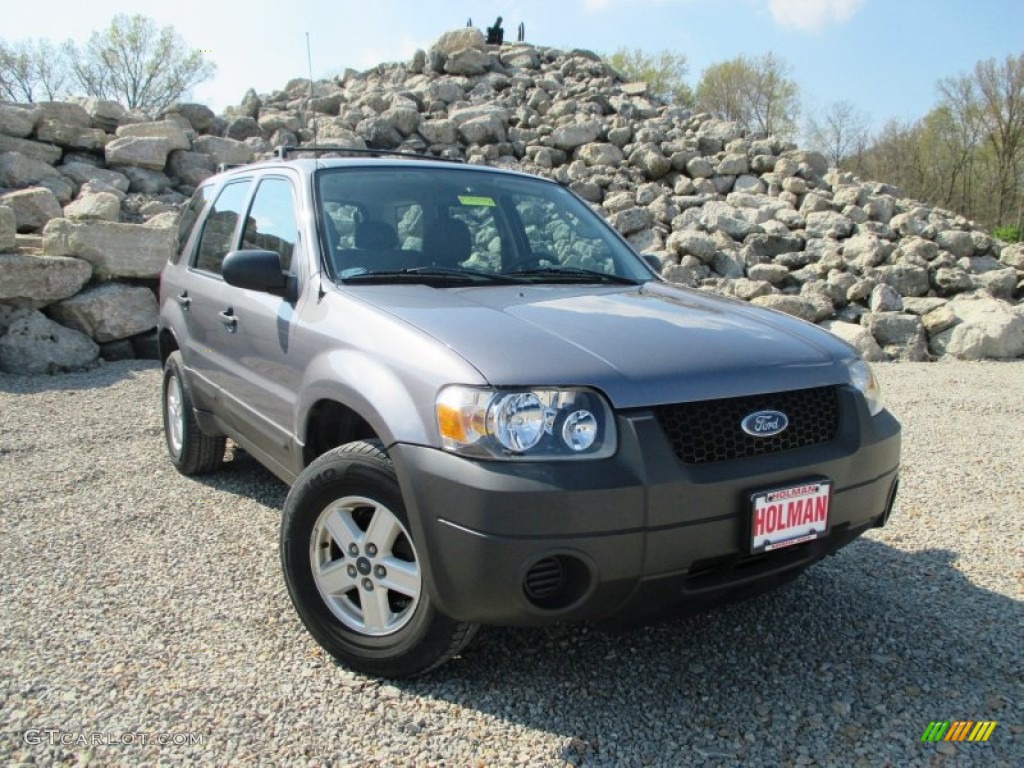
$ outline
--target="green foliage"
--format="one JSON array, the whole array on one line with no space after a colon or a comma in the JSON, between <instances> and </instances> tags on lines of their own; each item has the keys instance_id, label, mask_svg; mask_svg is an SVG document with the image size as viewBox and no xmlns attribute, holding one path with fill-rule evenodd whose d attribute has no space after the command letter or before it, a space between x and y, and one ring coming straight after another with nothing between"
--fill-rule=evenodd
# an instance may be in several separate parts
<instances>
[{"instance_id":1,"label":"green foliage","mask_svg":"<svg viewBox=\"0 0 1024 768\"><path fill-rule=\"evenodd\" d=\"M1006 226L994 229L993 234L994 237L1005 242L1012 243L1017 243L1021 242L1021 229L1017 226Z\"/></svg>"},{"instance_id":2,"label":"green foliage","mask_svg":"<svg viewBox=\"0 0 1024 768\"><path fill-rule=\"evenodd\" d=\"M664 50L656 54L648 54L639 49L620 48L608 58L609 63L628 81L641 81L647 83L649 92L655 97L667 102L688 107L693 107L693 94L691 88L683 81L688 71L686 55Z\"/></svg>"},{"instance_id":3,"label":"green foliage","mask_svg":"<svg viewBox=\"0 0 1024 768\"><path fill-rule=\"evenodd\" d=\"M197 49L189 49L173 27L168 26L158 29L153 20L138 14L132 16L116 15L103 32L94 32L82 50L69 43L66 47L73 75L79 87L89 96L119 101L131 108L138 108L151 113L156 113L183 97L195 86L213 77L216 67Z\"/></svg>"},{"instance_id":4,"label":"green foliage","mask_svg":"<svg viewBox=\"0 0 1024 768\"><path fill-rule=\"evenodd\" d=\"M696 89L696 107L721 119L737 121L750 130L756 130L765 134L788 138L795 136L800 108L799 87L789 76L790 66L783 60L770 52L756 57L740 56L734 59L712 65L706 68Z\"/></svg>"}]
</instances>

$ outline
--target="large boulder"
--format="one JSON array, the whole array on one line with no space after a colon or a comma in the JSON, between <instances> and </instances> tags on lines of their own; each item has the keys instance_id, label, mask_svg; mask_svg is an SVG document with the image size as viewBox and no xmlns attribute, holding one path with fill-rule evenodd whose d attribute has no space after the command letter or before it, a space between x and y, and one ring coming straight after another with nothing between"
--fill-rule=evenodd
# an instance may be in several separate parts
<instances>
[{"instance_id":1,"label":"large boulder","mask_svg":"<svg viewBox=\"0 0 1024 768\"><path fill-rule=\"evenodd\" d=\"M0 152L14 152L51 165L59 161L63 153L62 149L52 144L11 137L0 133Z\"/></svg>"},{"instance_id":2,"label":"large boulder","mask_svg":"<svg viewBox=\"0 0 1024 768\"><path fill-rule=\"evenodd\" d=\"M870 331L861 325L837 320L826 320L819 325L855 348L862 357L871 362L886 362L889 358L879 345Z\"/></svg>"},{"instance_id":3,"label":"large boulder","mask_svg":"<svg viewBox=\"0 0 1024 768\"><path fill-rule=\"evenodd\" d=\"M998 359L1008 359L1024 356L1024 308L983 294L963 294L952 299L943 307L954 316L956 324L932 336L930 342L931 351L937 355L947 355L965 360Z\"/></svg>"},{"instance_id":4,"label":"large boulder","mask_svg":"<svg viewBox=\"0 0 1024 768\"><path fill-rule=\"evenodd\" d=\"M90 182L99 182L106 186L112 187L124 193L128 192L130 184L129 180L124 174L114 171L97 167L84 162L71 161L56 168L61 174L79 185L83 185Z\"/></svg>"},{"instance_id":5,"label":"large boulder","mask_svg":"<svg viewBox=\"0 0 1024 768\"><path fill-rule=\"evenodd\" d=\"M158 313L156 297L148 288L111 282L90 287L74 296L49 307L48 314L62 324L87 334L94 340L101 343L127 338L150 330L156 326Z\"/></svg>"},{"instance_id":6,"label":"large boulder","mask_svg":"<svg viewBox=\"0 0 1024 768\"><path fill-rule=\"evenodd\" d=\"M76 258L37 256L21 253L0 253L0 302L22 306L38 308L75 295L90 279L92 269L89 263Z\"/></svg>"},{"instance_id":7,"label":"large boulder","mask_svg":"<svg viewBox=\"0 0 1024 768\"><path fill-rule=\"evenodd\" d=\"M191 140L182 125L174 120L157 121L124 125L116 129L117 138L128 137L137 137L160 138L165 139L170 150L187 150L191 148Z\"/></svg>"},{"instance_id":8,"label":"large boulder","mask_svg":"<svg viewBox=\"0 0 1024 768\"><path fill-rule=\"evenodd\" d=\"M569 124L555 128L551 135L551 140L555 147L564 151L570 151L581 146L595 141L601 134L602 128L600 122L592 120L583 122Z\"/></svg>"},{"instance_id":9,"label":"large boulder","mask_svg":"<svg viewBox=\"0 0 1024 768\"><path fill-rule=\"evenodd\" d=\"M469 48L484 50L487 41L481 31L473 27L465 27L447 31L432 44L431 49L447 54L455 53L457 51Z\"/></svg>"},{"instance_id":10,"label":"large boulder","mask_svg":"<svg viewBox=\"0 0 1024 768\"><path fill-rule=\"evenodd\" d=\"M30 105L12 104L0 104L0 133L10 137L21 138L27 137L33 130L40 113Z\"/></svg>"},{"instance_id":11,"label":"large boulder","mask_svg":"<svg viewBox=\"0 0 1024 768\"><path fill-rule=\"evenodd\" d=\"M193 143L194 152L205 154L213 158L214 164L243 164L251 162L254 157L253 149L243 141L227 138L211 136L200 136Z\"/></svg>"},{"instance_id":12,"label":"large boulder","mask_svg":"<svg viewBox=\"0 0 1024 768\"><path fill-rule=\"evenodd\" d=\"M63 214L65 218L78 220L89 219L97 219L115 222L119 220L120 212L120 200L117 195L109 192L98 192L89 194L84 194L64 207Z\"/></svg>"},{"instance_id":13,"label":"large boulder","mask_svg":"<svg viewBox=\"0 0 1024 768\"><path fill-rule=\"evenodd\" d=\"M61 206L57 198L50 189L43 187L32 187L25 189L19 190L0 196L0 203L7 206L14 211L16 221L17 231L22 233L35 232L43 228L49 220L60 217L62 213Z\"/></svg>"},{"instance_id":14,"label":"large boulder","mask_svg":"<svg viewBox=\"0 0 1024 768\"><path fill-rule=\"evenodd\" d=\"M175 239L174 227L115 223L106 221L73 221L61 218L50 221L43 233L43 248L47 255L74 256L92 263L97 278L156 278L173 251Z\"/></svg>"},{"instance_id":15,"label":"large boulder","mask_svg":"<svg viewBox=\"0 0 1024 768\"><path fill-rule=\"evenodd\" d=\"M43 119L36 129L36 138L40 141L55 144L73 150L95 150L103 148L110 138L103 129L64 123L53 119Z\"/></svg>"},{"instance_id":16,"label":"large boulder","mask_svg":"<svg viewBox=\"0 0 1024 768\"><path fill-rule=\"evenodd\" d=\"M35 310L18 314L14 317L0 341L0 370L11 373L26 374L52 373L83 368L95 362L99 354L99 346L86 335L79 331L64 327L48 318L40 312Z\"/></svg>"},{"instance_id":17,"label":"large boulder","mask_svg":"<svg viewBox=\"0 0 1024 768\"><path fill-rule=\"evenodd\" d=\"M106 162L113 166L136 166L142 168L154 170L162 170L166 164L167 157L172 148L170 141L166 137L148 136L122 136L106 144L105 151Z\"/></svg>"},{"instance_id":18,"label":"large boulder","mask_svg":"<svg viewBox=\"0 0 1024 768\"><path fill-rule=\"evenodd\" d=\"M37 184L45 179L62 179L61 175L48 163L19 152L1 152L0 157L0 187L18 189Z\"/></svg>"}]
</instances>

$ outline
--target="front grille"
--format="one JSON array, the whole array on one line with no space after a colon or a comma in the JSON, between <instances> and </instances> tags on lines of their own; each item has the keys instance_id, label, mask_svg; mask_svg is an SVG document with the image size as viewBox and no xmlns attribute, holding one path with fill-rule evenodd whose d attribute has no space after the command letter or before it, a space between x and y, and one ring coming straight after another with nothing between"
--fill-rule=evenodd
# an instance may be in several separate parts
<instances>
[{"instance_id":1,"label":"front grille","mask_svg":"<svg viewBox=\"0 0 1024 768\"><path fill-rule=\"evenodd\" d=\"M834 386L664 406L655 409L655 413L678 459L686 464L701 464L773 453L830 442L836 437L839 420L838 393ZM770 437L756 437L746 434L741 428L741 422L747 415L760 410L775 410L783 412L789 418L789 426L780 434Z\"/></svg>"}]
</instances>

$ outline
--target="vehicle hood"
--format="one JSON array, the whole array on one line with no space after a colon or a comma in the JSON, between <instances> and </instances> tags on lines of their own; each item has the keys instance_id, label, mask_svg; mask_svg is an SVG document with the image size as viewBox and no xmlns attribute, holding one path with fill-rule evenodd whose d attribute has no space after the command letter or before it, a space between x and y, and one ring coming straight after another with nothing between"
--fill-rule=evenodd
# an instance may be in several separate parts
<instances>
[{"instance_id":1,"label":"vehicle hood","mask_svg":"<svg viewBox=\"0 0 1024 768\"><path fill-rule=\"evenodd\" d=\"M454 350L476 368L487 381L497 386L583 385L602 390L617 408L711 399L848 382L844 361L856 356L850 347L822 329L788 316L697 291L652 282L641 286L527 285L454 288L435 288L424 285L346 286L347 291L410 324Z\"/></svg>"}]
</instances>

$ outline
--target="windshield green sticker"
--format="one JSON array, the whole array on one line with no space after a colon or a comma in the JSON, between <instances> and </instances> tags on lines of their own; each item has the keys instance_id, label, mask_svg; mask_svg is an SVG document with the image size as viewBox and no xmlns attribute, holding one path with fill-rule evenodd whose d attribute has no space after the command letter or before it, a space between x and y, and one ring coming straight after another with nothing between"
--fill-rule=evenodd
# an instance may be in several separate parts
<instances>
[{"instance_id":1,"label":"windshield green sticker","mask_svg":"<svg viewBox=\"0 0 1024 768\"><path fill-rule=\"evenodd\" d=\"M461 204L467 206L472 206L495 207L496 203L492 198L483 196L464 196L460 195L458 198Z\"/></svg>"}]
</instances>

